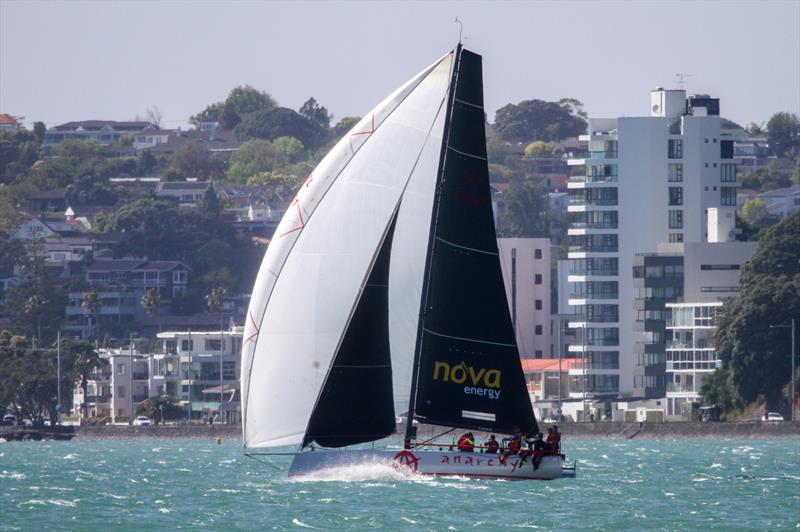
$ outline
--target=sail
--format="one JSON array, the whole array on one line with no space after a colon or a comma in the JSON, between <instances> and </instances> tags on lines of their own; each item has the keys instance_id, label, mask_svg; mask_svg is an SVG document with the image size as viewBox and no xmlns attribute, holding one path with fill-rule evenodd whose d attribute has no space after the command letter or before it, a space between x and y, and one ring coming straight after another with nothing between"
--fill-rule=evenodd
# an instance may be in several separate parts
<instances>
[{"instance_id":1,"label":"sail","mask_svg":"<svg viewBox=\"0 0 800 532\"><path fill-rule=\"evenodd\" d=\"M393 405L391 357L389 348L388 299L389 267L392 238L396 218L393 219L368 279L334 360L309 422L303 445L315 442L324 447L340 447L380 439L394 432L395 426L395 415Z\"/></svg>"},{"instance_id":2,"label":"sail","mask_svg":"<svg viewBox=\"0 0 800 532\"><path fill-rule=\"evenodd\" d=\"M481 57L463 49L454 69L455 89L452 99L445 143L442 148L442 170L438 201L434 211L426 295L421 310L417 380L414 413L417 419L439 425L481 429L508 433L517 428L525 432L538 431L527 390L504 289L495 233L488 173L484 120Z\"/></svg>"},{"instance_id":3,"label":"sail","mask_svg":"<svg viewBox=\"0 0 800 532\"><path fill-rule=\"evenodd\" d=\"M294 199L273 237L256 280L247 317L242 356L243 435L246 448L301 443L337 351L345 335L351 313L370 276L373 262L406 187L418 175L436 175L443 129L443 116L453 56L449 53L383 101L345 136L313 171ZM409 232L402 228L399 216L397 232Z\"/></svg>"}]
</instances>

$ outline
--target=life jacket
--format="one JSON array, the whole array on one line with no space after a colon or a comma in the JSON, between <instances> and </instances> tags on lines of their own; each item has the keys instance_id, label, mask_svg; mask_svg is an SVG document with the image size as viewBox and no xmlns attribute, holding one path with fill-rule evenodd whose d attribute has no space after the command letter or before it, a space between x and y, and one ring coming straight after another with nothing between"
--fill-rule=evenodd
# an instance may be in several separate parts
<instances>
[{"instance_id":1,"label":"life jacket","mask_svg":"<svg viewBox=\"0 0 800 532\"><path fill-rule=\"evenodd\" d=\"M519 439L515 438L512 438L509 442L508 446L508 450L513 453L519 452L520 448L520 443Z\"/></svg>"},{"instance_id":2,"label":"life jacket","mask_svg":"<svg viewBox=\"0 0 800 532\"><path fill-rule=\"evenodd\" d=\"M551 432L547 438L547 442L550 447L550 451L554 454L558 454L560 450L560 441L561 437L560 433L556 432Z\"/></svg>"},{"instance_id":3,"label":"life jacket","mask_svg":"<svg viewBox=\"0 0 800 532\"><path fill-rule=\"evenodd\" d=\"M486 452L489 453L497 453L499 448L499 443L495 440L488 440L486 443Z\"/></svg>"},{"instance_id":4,"label":"life jacket","mask_svg":"<svg viewBox=\"0 0 800 532\"><path fill-rule=\"evenodd\" d=\"M472 452L474 449L474 440L470 439L467 435L463 435L459 440L457 445L460 451L465 452Z\"/></svg>"}]
</instances>

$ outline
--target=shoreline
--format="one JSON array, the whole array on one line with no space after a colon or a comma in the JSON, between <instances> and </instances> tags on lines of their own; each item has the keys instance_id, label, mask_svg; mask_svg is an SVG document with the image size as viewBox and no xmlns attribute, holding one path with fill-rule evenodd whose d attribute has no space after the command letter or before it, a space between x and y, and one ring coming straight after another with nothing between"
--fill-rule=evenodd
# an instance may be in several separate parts
<instances>
[{"instance_id":1,"label":"shoreline","mask_svg":"<svg viewBox=\"0 0 800 532\"><path fill-rule=\"evenodd\" d=\"M698 422L636 423L612 422L559 423L559 429L564 438L576 440L621 439L650 439L663 440L686 439L703 439L742 440L791 438L800 436L800 422ZM0 437L8 441L55 440L85 440L90 441L118 439L214 439L242 441L242 425L162 425L158 426L69 426L34 428L24 427L0 427ZM420 441L450 429L429 425L422 425L418 427ZM401 423L394 434L398 437L402 435L404 427ZM541 424L539 429L544 430L547 425Z\"/></svg>"}]
</instances>

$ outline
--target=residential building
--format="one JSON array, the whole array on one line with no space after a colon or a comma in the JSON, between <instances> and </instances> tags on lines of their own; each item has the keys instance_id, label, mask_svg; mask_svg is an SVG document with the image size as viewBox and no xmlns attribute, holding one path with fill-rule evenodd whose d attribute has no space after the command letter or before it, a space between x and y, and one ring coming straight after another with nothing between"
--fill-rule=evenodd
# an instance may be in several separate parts
<instances>
[{"instance_id":1,"label":"residential building","mask_svg":"<svg viewBox=\"0 0 800 532\"><path fill-rule=\"evenodd\" d=\"M144 121L130 121L124 122L104 120L71 121L46 130L43 144L44 148L52 147L67 139L73 140L92 141L104 146L116 143L122 135L127 134L134 135L146 129L152 129L156 127L152 124Z\"/></svg>"},{"instance_id":2,"label":"residential building","mask_svg":"<svg viewBox=\"0 0 800 532\"><path fill-rule=\"evenodd\" d=\"M592 398L645 398L648 372L637 370L638 355L644 352L635 348L643 333L654 333L659 331L634 331L638 310L634 305L638 288L633 284L634 261L638 254L656 253L658 242L692 243L708 241L709 213L720 207L736 207L736 167L733 158L733 138L720 129L719 100L705 95L687 96L684 90L666 90L659 88L651 92L651 115L646 117L592 118L588 124L588 134L580 138L589 145L587 152L568 161L577 169L570 178L569 233L570 244L568 254L574 268L568 280L572 287L569 302L580 316L568 325L580 332L579 345L570 346L570 350L586 358L585 389Z\"/></svg>"},{"instance_id":3,"label":"residential building","mask_svg":"<svg viewBox=\"0 0 800 532\"><path fill-rule=\"evenodd\" d=\"M573 391L580 394L580 388L573 389L572 386L580 386L580 380L570 377L571 371L580 365L581 360L573 358L567 359L547 358L545 359L522 359L522 365L527 384L529 394L537 419L542 420L549 417L556 418L564 414L569 419L575 420L573 412L578 404L578 400L572 399Z\"/></svg>"},{"instance_id":4,"label":"residential building","mask_svg":"<svg viewBox=\"0 0 800 532\"><path fill-rule=\"evenodd\" d=\"M79 228L76 224L72 224L61 218L56 218L34 217L21 224L11 236L12 239L31 241L39 240L45 238L63 236L79 236Z\"/></svg>"},{"instance_id":5,"label":"residential building","mask_svg":"<svg viewBox=\"0 0 800 532\"><path fill-rule=\"evenodd\" d=\"M16 118L8 114L2 113L4 114L0 114L0 133L7 132L14 133L21 127Z\"/></svg>"},{"instance_id":6,"label":"residential building","mask_svg":"<svg viewBox=\"0 0 800 532\"><path fill-rule=\"evenodd\" d=\"M84 292L69 292L65 309L66 324L65 329L70 335L85 339L97 333L98 321L100 326L124 323L145 318L148 312L141 305L142 296L148 289L157 289L164 301L159 309L159 313L168 312L170 299L185 294L191 269L180 261L151 261L139 258L125 258L123 259L98 259L85 268L85 278L91 288L97 292L100 305L95 313L83 307Z\"/></svg>"},{"instance_id":7,"label":"residential building","mask_svg":"<svg viewBox=\"0 0 800 532\"><path fill-rule=\"evenodd\" d=\"M87 393L85 397L80 385L76 386L74 396L75 413L84 408L88 417L107 417L112 422L128 422L136 413L136 407L148 398L162 396L174 397L190 412L193 420L216 416L218 422L235 423L240 421L239 377L243 327L228 330L199 332L165 332L158 335L162 343L160 353L144 353L136 351L133 338L130 345L125 348L100 350L100 356L107 364L91 373L87 382Z\"/></svg>"},{"instance_id":8,"label":"residential building","mask_svg":"<svg viewBox=\"0 0 800 532\"><path fill-rule=\"evenodd\" d=\"M155 194L158 198L171 200L177 202L180 207L195 207L199 201L210 187L213 187L212 183L205 181L176 181L174 182L161 182L157 185Z\"/></svg>"},{"instance_id":9,"label":"residential building","mask_svg":"<svg viewBox=\"0 0 800 532\"><path fill-rule=\"evenodd\" d=\"M204 129L183 131L179 128L174 130L163 130L159 129L143 130L137 133L134 139L134 149L138 151L149 150L153 155L170 156L188 143L195 142L201 145L210 153L226 158L232 153L239 149L242 143L237 139L233 130L221 130L218 125L203 123Z\"/></svg>"},{"instance_id":10,"label":"residential building","mask_svg":"<svg viewBox=\"0 0 800 532\"><path fill-rule=\"evenodd\" d=\"M550 240L546 238L498 238L498 246L508 302L519 348L522 358L551 358L554 349L551 339L550 267L551 263Z\"/></svg>"},{"instance_id":11,"label":"residential building","mask_svg":"<svg viewBox=\"0 0 800 532\"><path fill-rule=\"evenodd\" d=\"M767 168L771 162L777 160L769 146L767 137L749 137L741 136L735 139L734 146L734 158L742 171L752 171ZM743 133L740 129L739 134Z\"/></svg>"}]
</instances>

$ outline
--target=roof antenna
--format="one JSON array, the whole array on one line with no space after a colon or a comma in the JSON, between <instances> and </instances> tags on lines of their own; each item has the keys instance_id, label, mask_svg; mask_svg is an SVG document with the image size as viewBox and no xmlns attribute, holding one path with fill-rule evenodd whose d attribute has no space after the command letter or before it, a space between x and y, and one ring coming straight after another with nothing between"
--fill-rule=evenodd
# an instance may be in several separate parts
<instances>
[{"instance_id":1,"label":"roof antenna","mask_svg":"<svg viewBox=\"0 0 800 532\"><path fill-rule=\"evenodd\" d=\"M693 74L683 73L676 73L676 84L678 85L679 89L684 90L686 82L686 78L693 77Z\"/></svg>"},{"instance_id":2,"label":"roof antenna","mask_svg":"<svg viewBox=\"0 0 800 532\"><path fill-rule=\"evenodd\" d=\"M461 22L457 16L454 21L455 23L459 24L460 27L459 32L459 37L458 41L460 45L462 43L462 39L463 25L462 20Z\"/></svg>"}]
</instances>

